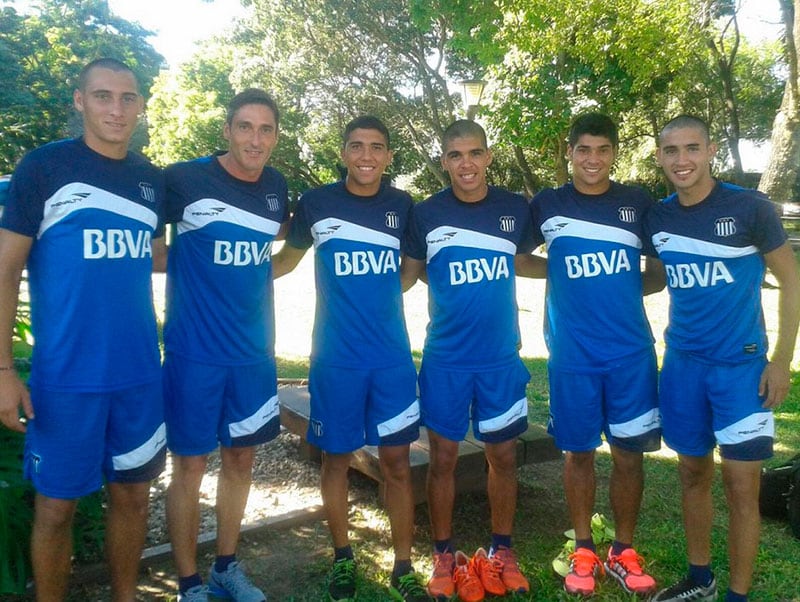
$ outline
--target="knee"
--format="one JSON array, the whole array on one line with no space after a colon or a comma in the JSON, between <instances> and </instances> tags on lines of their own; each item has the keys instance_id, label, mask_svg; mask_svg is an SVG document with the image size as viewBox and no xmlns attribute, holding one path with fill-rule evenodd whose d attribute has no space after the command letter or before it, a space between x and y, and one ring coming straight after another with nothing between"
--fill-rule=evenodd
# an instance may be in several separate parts
<instances>
[{"instance_id":1,"label":"knee","mask_svg":"<svg viewBox=\"0 0 800 602\"><path fill-rule=\"evenodd\" d=\"M458 444L452 446L448 445L431 447L429 462L429 473L439 476L454 473L458 459Z\"/></svg>"},{"instance_id":2,"label":"knee","mask_svg":"<svg viewBox=\"0 0 800 602\"><path fill-rule=\"evenodd\" d=\"M249 478L252 472L255 456L255 447L233 447L221 449L222 463L222 468L227 474L244 476Z\"/></svg>"},{"instance_id":3,"label":"knee","mask_svg":"<svg viewBox=\"0 0 800 602\"><path fill-rule=\"evenodd\" d=\"M714 469L713 460L708 460L704 459L692 460L687 461L683 459L679 459L679 475L682 487L686 489L706 488L710 489L712 484Z\"/></svg>"},{"instance_id":4,"label":"knee","mask_svg":"<svg viewBox=\"0 0 800 602\"><path fill-rule=\"evenodd\" d=\"M490 468L494 473L516 474L516 441L512 441L507 443L499 444L486 445L486 458Z\"/></svg>"},{"instance_id":5,"label":"knee","mask_svg":"<svg viewBox=\"0 0 800 602\"><path fill-rule=\"evenodd\" d=\"M65 500L50 498L42 496L37 496L35 507L34 521L37 527L51 531L57 531L70 528L73 521L77 504L77 500Z\"/></svg>"},{"instance_id":6,"label":"knee","mask_svg":"<svg viewBox=\"0 0 800 602\"><path fill-rule=\"evenodd\" d=\"M410 468L409 457L407 448L402 448L389 452L382 450L379 452L381 469L384 478L388 480L399 481L410 480Z\"/></svg>"}]
</instances>

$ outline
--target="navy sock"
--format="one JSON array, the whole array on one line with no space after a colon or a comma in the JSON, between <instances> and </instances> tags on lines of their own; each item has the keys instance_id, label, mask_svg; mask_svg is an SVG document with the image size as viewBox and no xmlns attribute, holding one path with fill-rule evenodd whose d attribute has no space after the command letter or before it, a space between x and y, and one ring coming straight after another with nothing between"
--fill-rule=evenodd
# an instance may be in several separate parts
<instances>
[{"instance_id":1,"label":"navy sock","mask_svg":"<svg viewBox=\"0 0 800 602\"><path fill-rule=\"evenodd\" d=\"M689 576L692 581L697 584L706 587L710 585L713 579L713 574L710 568L710 565L697 565L689 564Z\"/></svg>"},{"instance_id":2,"label":"navy sock","mask_svg":"<svg viewBox=\"0 0 800 602\"><path fill-rule=\"evenodd\" d=\"M741 594L731 591L733 590L728 589L725 598L725 602L747 602L748 598L746 594Z\"/></svg>"},{"instance_id":3,"label":"navy sock","mask_svg":"<svg viewBox=\"0 0 800 602\"><path fill-rule=\"evenodd\" d=\"M400 577L405 575L413 571L412 564L410 559L406 560L395 560L391 578L391 581L394 585Z\"/></svg>"},{"instance_id":4,"label":"navy sock","mask_svg":"<svg viewBox=\"0 0 800 602\"><path fill-rule=\"evenodd\" d=\"M491 540L491 544L489 554L490 556L495 552L501 547L511 548L511 534L507 535L492 533Z\"/></svg>"},{"instance_id":5,"label":"navy sock","mask_svg":"<svg viewBox=\"0 0 800 602\"><path fill-rule=\"evenodd\" d=\"M231 563L235 562L236 558L235 554L231 555L217 556L215 560L214 569L217 573L221 573L227 571L228 567Z\"/></svg>"},{"instance_id":6,"label":"navy sock","mask_svg":"<svg viewBox=\"0 0 800 602\"><path fill-rule=\"evenodd\" d=\"M181 594L185 594L190 588L202 585L202 579L198 573L185 577L179 577L179 590Z\"/></svg>"},{"instance_id":7,"label":"navy sock","mask_svg":"<svg viewBox=\"0 0 800 602\"><path fill-rule=\"evenodd\" d=\"M620 554L627 549L631 549L632 545L619 542L618 540L614 540L611 547L611 553L616 556Z\"/></svg>"},{"instance_id":8,"label":"navy sock","mask_svg":"<svg viewBox=\"0 0 800 602\"><path fill-rule=\"evenodd\" d=\"M576 539L575 546L576 550L579 548L585 548L590 550L594 553L596 553L596 547L591 537L586 539Z\"/></svg>"},{"instance_id":9,"label":"navy sock","mask_svg":"<svg viewBox=\"0 0 800 602\"><path fill-rule=\"evenodd\" d=\"M334 548L334 562L341 560L348 559L354 559L354 555L351 547L352 546L348 545L340 548Z\"/></svg>"},{"instance_id":10,"label":"navy sock","mask_svg":"<svg viewBox=\"0 0 800 602\"><path fill-rule=\"evenodd\" d=\"M448 538L443 540L434 540L434 552L437 554L450 553L454 553L452 545L452 540Z\"/></svg>"}]
</instances>

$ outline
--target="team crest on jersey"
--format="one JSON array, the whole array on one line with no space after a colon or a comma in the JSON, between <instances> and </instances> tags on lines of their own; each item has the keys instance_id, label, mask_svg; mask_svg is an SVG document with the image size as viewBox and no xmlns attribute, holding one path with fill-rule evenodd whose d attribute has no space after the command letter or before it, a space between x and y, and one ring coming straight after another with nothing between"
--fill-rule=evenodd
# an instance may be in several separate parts
<instances>
[{"instance_id":1,"label":"team crest on jersey","mask_svg":"<svg viewBox=\"0 0 800 602\"><path fill-rule=\"evenodd\" d=\"M515 216L501 216L499 220L500 224L500 230L507 233L514 232L515 228Z\"/></svg>"},{"instance_id":2,"label":"team crest on jersey","mask_svg":"<svg viewBox=\"0 0 800 602\"><path fill-rule=\"evenodd\" d=\"M733 236L736 232L736 228L735 219L732 217L724 217L716 220L714 226L714 232L716 236L723 237Z\"/></svg>"},{"instance_id":3,"label":"team crest on jersey","mask_svg":"<svg viewBox=\"0 0 800 602\"><path fill-rule=\"evenodd\" d=\"M397 213L393 211L390 211L385 214L385 224L388 228L393 229L399 229L399 217Z\"/></svg>"},{"instance_id":4,"label":"team crest on jersey","mask_svg":"<svg viewBox=\"0 0 800 602\"><path fill-rule=\"evenodd\" d=\"M621 222L628 223L634 223L636 220L636 211L634 207L626 206L628 207L620 207L618 210L618 215Z\"/></svg>"},{"instance_id":5,"label":"team crest on jersey","mask_svg":"<svg viewBox=\"0 0 800 602\"><path fill-rule=\"evenodd\" d=\"M265 198L269 211L275 212L279 210L280 205L278 197L276 194L267 194Z\"/></svg>"},{"instance_id":6,"label":"team crest on jersey","mask_svg":"<svg viewBox=\"0 0 800 602\"><path fill-rule=\"evenodd\" d=\"M139 182L140 195L142 199L146 201L151 203L155 202L155 192L154 188L152 184L148 182Z\"/></svg>"}]
</instances>

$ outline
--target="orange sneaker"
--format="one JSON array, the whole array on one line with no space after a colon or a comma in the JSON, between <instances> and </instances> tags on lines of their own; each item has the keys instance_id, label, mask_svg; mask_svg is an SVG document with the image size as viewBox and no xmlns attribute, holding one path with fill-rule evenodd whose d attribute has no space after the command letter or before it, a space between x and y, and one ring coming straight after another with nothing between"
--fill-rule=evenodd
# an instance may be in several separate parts
<instances>
[{"instance_id":1,"label":"orange sneaker","mask_svg":"<svg viewBox=\"0 0 800 602\"><path fill-rule=\"evenodd\" d=\"M489 558L484 548L479 548L473 556L471 561L474 571L477 575L486 593L498 596L506 595L507 589L501 577L503 562L496 558Z\"/></svg>"},{"instance_id":2,"label":"orange sneaker","mask_svg":"<svg viewBox=\"0 0 800 602\"><path fill-rule=\"evenodd\" d=\"M599 558L592 550L580 547L574 553L569 556L570 564L570 568L564 582L564 588L568 593L588 596L593 594L595 589L595 576L603 574L603 566Z\"/></svg>"},{"instance_id":3,"label":"orange sneaker","mask_svg":"<svg viewBox=\"0 0 800 602\"><path fill-rule=\"evenodd\" d=\"M484 589L472 563L469 557L461 551L457 551L455 555L455 568L453 574L453 580L459 599L463 602L482 602L484 599Z\"/></svg>"},{"instance_id":4,"label":"orange sneaker","mask_svg":"<svg viewBox=\"0 0 800 602\"><path fill-rule=\"evenodd\" d=\"M637 554L633 548L628 548L618 555L613 555L610 548L605 564L605 568L608 573L617 580L626 592L638 594L648 594L654 592L655 588L655 580L642 569L643 558Z\"/></svg>"},{"instance_id":5,"label":"orange sneaker","mask_svg":"<svg viewBox=\"0 0 800 602\"><path fill-rule=\"evenodd\" d=\"M527 593L529 590L529 582L520 571L516 555L513 550L504 546L501 546L493 552L491 558L501 561L503 566L501 576L503 582L507 590L511 592L522 593Z\"/></svg>"},{"instance_id":6,"label":"orange sneaker","mask_svg":"<svg viewBox=\"0 0 800 602\"><path fill-rule=\"evenodd\" d=\"M430 596L435 598L448 599L454 594L455 590L453 577L453 573L455 564L453 553L445 552L447 553L435 553L433 563L433 573L427 585L427 591Z\"/></svg>"}]
</instances>

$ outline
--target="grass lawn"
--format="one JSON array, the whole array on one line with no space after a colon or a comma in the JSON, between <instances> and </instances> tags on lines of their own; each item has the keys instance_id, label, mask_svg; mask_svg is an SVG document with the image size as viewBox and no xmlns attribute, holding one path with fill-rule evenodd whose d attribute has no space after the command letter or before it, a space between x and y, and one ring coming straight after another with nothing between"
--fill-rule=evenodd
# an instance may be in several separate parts
<instances>
[{"instance_id":1,"label":"grass lawn","mask_svg":"<svg viewBox=\"0 0 800 602\"><path fill-rule=\"evenodd\" d=\"M512 599L550 601L576 599L563 592L561 582L552 571L551 562L565 542L563 531L569 528L560 480L561 463L557 461L520 468L520 486L514 540L522 568L531 581L534 590L527 596L516 595ZM670 451L648 455L646 462L646 485L636 542L658 584L666 586L684 576L686 563L680 504L680 493L675 456ZM764 520L753 588L749 600L765 602L800 602L800 540L793 537L786 523ZM377 505L359 505L353 514L353 536L362 577L359 592L359 600L386 600L387 567L391 567L391 552L386 517ZM454 529L458 547L470 553L480 546L488 546L488 524L489 510L485 495L476 494L458 496L454 516ZM776 457L768 464L778 464L800 451L800 373L794 373L791 394L776 413L777 431ZM726 542L727 536L727 516L719 471L714 486L716 505L713 532L713 564L722 596L728 583ZM531 421L546 423L548 397L545 359L525 359L532 376L528 391ZM415 564L420 571L429 571L430 536L426 505L417 509ZM319 600L330 559L326 553L309 567L320 579L307 579L288 601ZM611 518L607 489L611 455L602 449L598 453L598 486L596 510ZM614 601L636 600L635 596L626 595L610 578L602 581L595 599ZM303 362L279 362L279 376L295 378L307 376Z\"/></svg>"}]
</instances>

